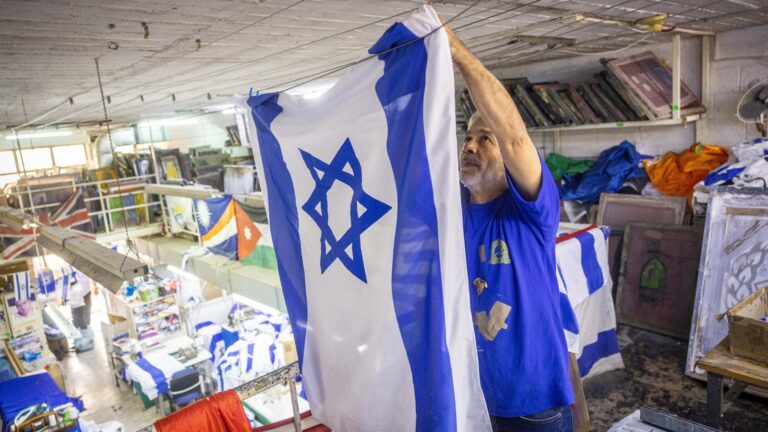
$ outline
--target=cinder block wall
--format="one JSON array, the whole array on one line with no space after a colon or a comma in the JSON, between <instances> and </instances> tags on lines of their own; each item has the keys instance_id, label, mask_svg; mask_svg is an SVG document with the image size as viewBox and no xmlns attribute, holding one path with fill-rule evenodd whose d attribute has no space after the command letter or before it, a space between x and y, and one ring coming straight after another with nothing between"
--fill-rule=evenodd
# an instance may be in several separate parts
<instances>
[{"instance_id":1,"label":"cinder block wall","mask_svg":"<svg viewBox=\"0 0 768 432\"><path fill-rule=\"evenodd\" d=\"M708 143L729 147L746 139L759 136L754 126L741 123L735 116L736 108L739 98L754 82L768 78L768 25L718 33L715 37L710 68L710 99L705 120L686 126L670 126L561 132L560 153L578 158L595 157L601 151L626 139L634 143L640 151L649 154L661 154L667 151L681 151L697 141L697 127L700 135ZM649 50L667 62L672 60L672 44L667 42L627 50L613 54L601 56L583 56L500 69L492 71L500 78L528 77L532 81L559 81L576 84L593 80L592 75L602 69L598 60L602 57L622 57ZM701 69L701 39L697 37L684 37L682 41L682 79L698 97L702 96ZM552 132L536 132L531 134L535 143L544 153L555 151L555 138Z\"/></svg>"}]
</instances>

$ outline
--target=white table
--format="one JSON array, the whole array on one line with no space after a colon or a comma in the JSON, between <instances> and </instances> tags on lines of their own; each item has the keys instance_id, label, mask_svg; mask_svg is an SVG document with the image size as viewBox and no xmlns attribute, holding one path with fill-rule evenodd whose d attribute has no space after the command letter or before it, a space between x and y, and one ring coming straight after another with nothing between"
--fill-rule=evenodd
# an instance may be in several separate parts
<instances>
[{"instance_id":1,"label":"white table","mask_svg":"<svg viewBox=\"0 0 768 432\"><path fill-rule=\"evenodd\" d=\"M197 356L188 360L179 360L174 355L182 348L193 344L193 340L187 336L181 335L166 340L149 348L142 350L142 355L144 359L162 372L166 380L170 381L173 374L188 367L196 367L204 375L202 392L206 393L207 371L197 367L212 359L212 354L206 350L198 348ZM151 376L134 362L130 355L123 355L121 358L125 366L125 375L128 380L137 382L143 393L150 399L154 399L158 405L160 400L155 383Z\"/></svg>"}]
</instances>

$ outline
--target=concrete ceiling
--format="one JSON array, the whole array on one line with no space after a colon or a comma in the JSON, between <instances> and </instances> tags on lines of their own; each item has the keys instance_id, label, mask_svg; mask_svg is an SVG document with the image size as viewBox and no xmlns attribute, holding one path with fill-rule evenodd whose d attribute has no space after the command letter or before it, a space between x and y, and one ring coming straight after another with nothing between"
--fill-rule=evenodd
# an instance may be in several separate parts
<instances>
[{"instance_id":1,"label":"concrete ceiling","mask_svg":"<svg viewBox=\"0 0 768 432\"><path fill-rule=\"evenodd\" d=\"M392 22L402 19L421 4L421 0L175 0L155 1L133 0L0 0L0 108L0 129L27 124L34 126L95 123L105 118L94 59L98 58L109 118L113 121L131 121L141 118L189 111L228 102L232 95L255 90L285 89L359 58ZM497 67L570 55L561 45L548 46L518 35L574 39L576 45L568 51L596 52L623 47L631 43L646 44L664 40L668 34L654 34L652 39L632 29L600 21L610 19L631 21L661 13L670 14L668 24L691 29L719 31L768 23L768 0L482 0L437 2L436 8L446 20L468 9L450 25L487 64ZM594 18L590 21L574 21L575 12Z\"/></svg>"}]
</instances>

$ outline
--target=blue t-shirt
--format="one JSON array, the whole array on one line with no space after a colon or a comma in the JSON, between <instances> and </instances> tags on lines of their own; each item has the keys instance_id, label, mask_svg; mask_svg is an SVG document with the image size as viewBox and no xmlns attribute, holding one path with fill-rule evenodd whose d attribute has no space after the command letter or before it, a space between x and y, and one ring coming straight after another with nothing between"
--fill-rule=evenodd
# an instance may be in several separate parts
<instances>
[{"instance_id":1,"label":"blue t-shirt","mask_svg":"<svg viewBox=\"0 0 768 432\"><path fill-rule=\"evenodd\" d=\"M487 204L470 204L466 193L463 208L465 237L471 305L478 351L481 382L490 414L501 417L516 417L534 413L553 407L573 403L573 393L568 370L568 356L559 307L559 291L556 279L555 245L559 216L559 197L556 185L546 166L542 164L542 185L535 201L528 201L519 194L511 178L507 175L509 189Z\"/></svg>"}]
</instances>

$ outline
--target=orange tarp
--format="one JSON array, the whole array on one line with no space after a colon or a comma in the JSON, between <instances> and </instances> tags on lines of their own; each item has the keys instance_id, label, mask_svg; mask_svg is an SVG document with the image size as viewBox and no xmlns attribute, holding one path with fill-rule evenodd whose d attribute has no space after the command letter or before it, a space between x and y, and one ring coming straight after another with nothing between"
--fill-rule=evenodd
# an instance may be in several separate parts
<instances>
[{"instance_id":1,"label":"orange tarp","mask_svg":"<svg viewBox=\"0 0 768 432\"><path fill-rule=\"evenodd\" d=\"M707 176L711 171L720 166L728 160L728 150L719 146L695 144L688 149L679 154L670 151L660 158L645 160L643 162L650 180L655 188L665 195L672 196L691 196L694 185Z\"/></svg>"}]
</instances>

